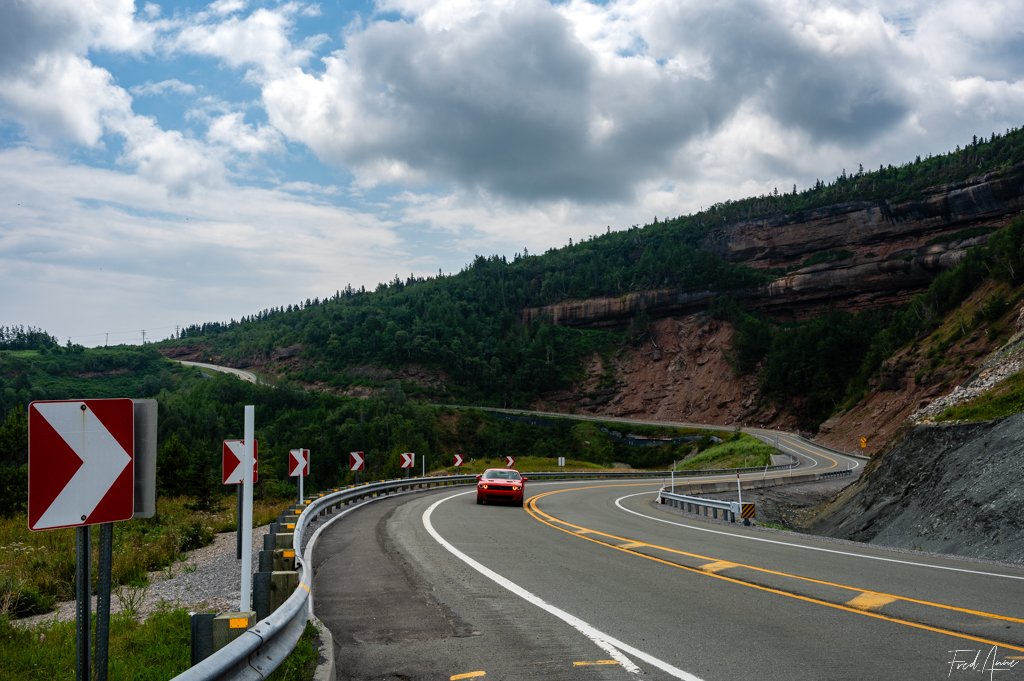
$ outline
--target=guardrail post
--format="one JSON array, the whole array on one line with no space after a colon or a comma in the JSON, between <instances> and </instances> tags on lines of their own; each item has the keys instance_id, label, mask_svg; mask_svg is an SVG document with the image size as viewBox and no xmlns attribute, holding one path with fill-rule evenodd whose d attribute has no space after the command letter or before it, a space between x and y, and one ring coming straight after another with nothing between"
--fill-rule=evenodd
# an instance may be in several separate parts
<instances>
[{"instance_id":1,"label":"guardrail post","mask_svg":"<svg viewBox=\"0 0 1024 681\"><path fill-rule=\"evenodd\" d=\"M256 609L256 621L264 620L275 610L279 608L299 585L299 573L293 570L280 570L269 572L257 572L253 584L253 605Z\"/></svg>"},{"instance_id":2,"label":"guardrail post","mask_svg":"<svg viewBox=\"0 0 1024 681\"><path fill-rule=\"evenodd\" d=\"M213 641L213 621L217 614L213 613L192 613L190 620L190 648L191 652L190 665L194 666L214 652Z\"/></svg>"},{"instance_id":3,"label":"guardrail post","mask_svg":"<svg viewBox=\"0 0 1024 681\"><path fill-rule=\"evenodd\" d=\"M213 652L217 651L246 632L255 621L256 612L227 612L216 615L212 621L212 636Z\"/></svg>"}]
</instances>

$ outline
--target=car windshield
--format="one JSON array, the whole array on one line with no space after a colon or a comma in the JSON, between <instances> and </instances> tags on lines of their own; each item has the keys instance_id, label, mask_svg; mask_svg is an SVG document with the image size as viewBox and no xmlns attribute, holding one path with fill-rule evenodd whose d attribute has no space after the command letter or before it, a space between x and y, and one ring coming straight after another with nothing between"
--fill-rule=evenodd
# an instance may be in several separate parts
<instances>
[{"instance_id":1,"label":"car windshield","mask_svg":"<svg viewBox=\"0 0 1024 681\"><path fill-rule=\"evenodd\" d=\"M484 477L488 479L497 479L520 480L520 475L517 471L503 470L489 470L484 473Z\"/></svg>"}]
</instances>

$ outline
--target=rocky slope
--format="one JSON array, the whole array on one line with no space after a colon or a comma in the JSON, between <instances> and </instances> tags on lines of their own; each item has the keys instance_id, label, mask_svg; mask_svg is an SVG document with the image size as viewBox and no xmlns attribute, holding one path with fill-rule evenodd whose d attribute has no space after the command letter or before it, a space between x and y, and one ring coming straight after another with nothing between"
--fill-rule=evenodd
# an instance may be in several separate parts
<instances>
[{"instance_id":1,"label":"rocky slope","mask_svg":"<svg viewBox=\"0 0 1024 681\"><path fill-rule=\"evenodd\" d=\"M1024 413L997 422L965 425L918 425L892 450L871 461L865 473L852 485L822 507L806 527L813 533L889 546L1024 563L1024 535L1020 531L1020 520L1024 515L1024 487L1018 483L1024 460Z\"/></svg>"},{"instance_id":2,"label":"rocky slope","mask_svg":"<svg viewBox=\"0 0 1024 681\"><path fill-rule=\"evenodd\" d=\"M534 408L671 421L684 421L728 425L770 424L791 426L794 420L776 412L774 407L762 405L758 398L757 379L754 375L736 376L727 360L734 331L729 323L713 319L703 313L658 320L651 324L649 335L637 346L624 348L607 362L596 356L588 367L587 378L573 389L545 396L535 403Z\"/></svg>"}]
</instances>

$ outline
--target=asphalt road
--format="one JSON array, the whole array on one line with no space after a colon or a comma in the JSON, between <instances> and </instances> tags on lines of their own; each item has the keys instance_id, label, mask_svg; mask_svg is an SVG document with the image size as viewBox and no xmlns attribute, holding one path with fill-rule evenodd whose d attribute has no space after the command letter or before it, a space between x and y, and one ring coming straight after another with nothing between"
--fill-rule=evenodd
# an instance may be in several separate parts
<instances>
[{"instance_id":1,"label":"asphalt road","mask_svg":"<svg viewBox=\"0 0 1024 681\"><path fill-rule=\"evenodd\" d=\"M316 612L335 636L338 679L631 679L639 677L659 679L1024 679L1024 569L873 548L764 529L700 521L653 503L659 482L590 482L576 483L528 483L528 507L476 506L471 489L415 494L374 502L333 525L318 542L313 593Z\"/></svg>"},{"instance_id":2,"label":"asphalt road","mask_svg":"<svg viewBox=\"0 0 1024 681\"><path fill-rule=\"evenodd\" d=\"M176 360L184 366L190 366L208 370L231 374L242 380L255 384L259 382L257 377L254 373L244 370L218 365L206 363L183 360Z\"/></svg>"}]
</instances>

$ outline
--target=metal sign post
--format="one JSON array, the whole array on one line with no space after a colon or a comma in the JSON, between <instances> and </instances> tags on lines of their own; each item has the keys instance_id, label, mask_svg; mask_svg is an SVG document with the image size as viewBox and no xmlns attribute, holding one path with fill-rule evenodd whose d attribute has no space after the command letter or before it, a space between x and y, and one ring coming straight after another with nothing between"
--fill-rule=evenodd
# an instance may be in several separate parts
<instances>
[{"instance_id":1,"label":"metal sign post","mask_svg":"<svg viewBox=\"0 0 1024 681\"><path fill-rule=\"evenodd\" d=\"M237 528L236 535L236 559L240 560L242 556L242 539L243 493L243 485L236 484L237 496L236 523Z\"/></svg>"},{"instance_id":2,"label":"metal sign post","mask_svg":"<svg viewBox=\"0 0 1024 681\"><path fill-rule=\"evenodd\" d=\"M741 487L740 474L737 470L736 477L737 483L738 499L741 509L742 507L742 492Z\"/></svg>"},{"instance_id":3,"label":"metal sign post","mask_svg":"<svg viewBox=\"0 0 1024 681\"><path fill-rule=\"evenodd\" d=\"M245 405L244 410L244 441L242 467L243 508L242 519L242 544L240 594L240 612L251 612L252 548L253 479L250 472L253 468L253 444L255 440L254 429L254 405Z\"/></svg>"},{"instance_id":4,"label":"metal sign post","mask_svg":"<svg viewBox=\"0 0 1024 681\"><path fill-rule=\"evenodd\" d=\"M91 681L89 650L91 615L91 603L90 596L91 586L90 569L91 563L90 526L80 526L76 530L76 681Z\"/></svg>"},{"instance_id":5,"label":"metal sign post","mask_svg":"<svg viewBox=\"0 0 1024 681\"><path fill-rule=\"evenodd\" d=\"M99 569L97 589L97 616L95 646L95 681L107 681L108 675L108 662L111 600L113 523L105 523L100 526Z\"/></svg>"}]
</instances>

